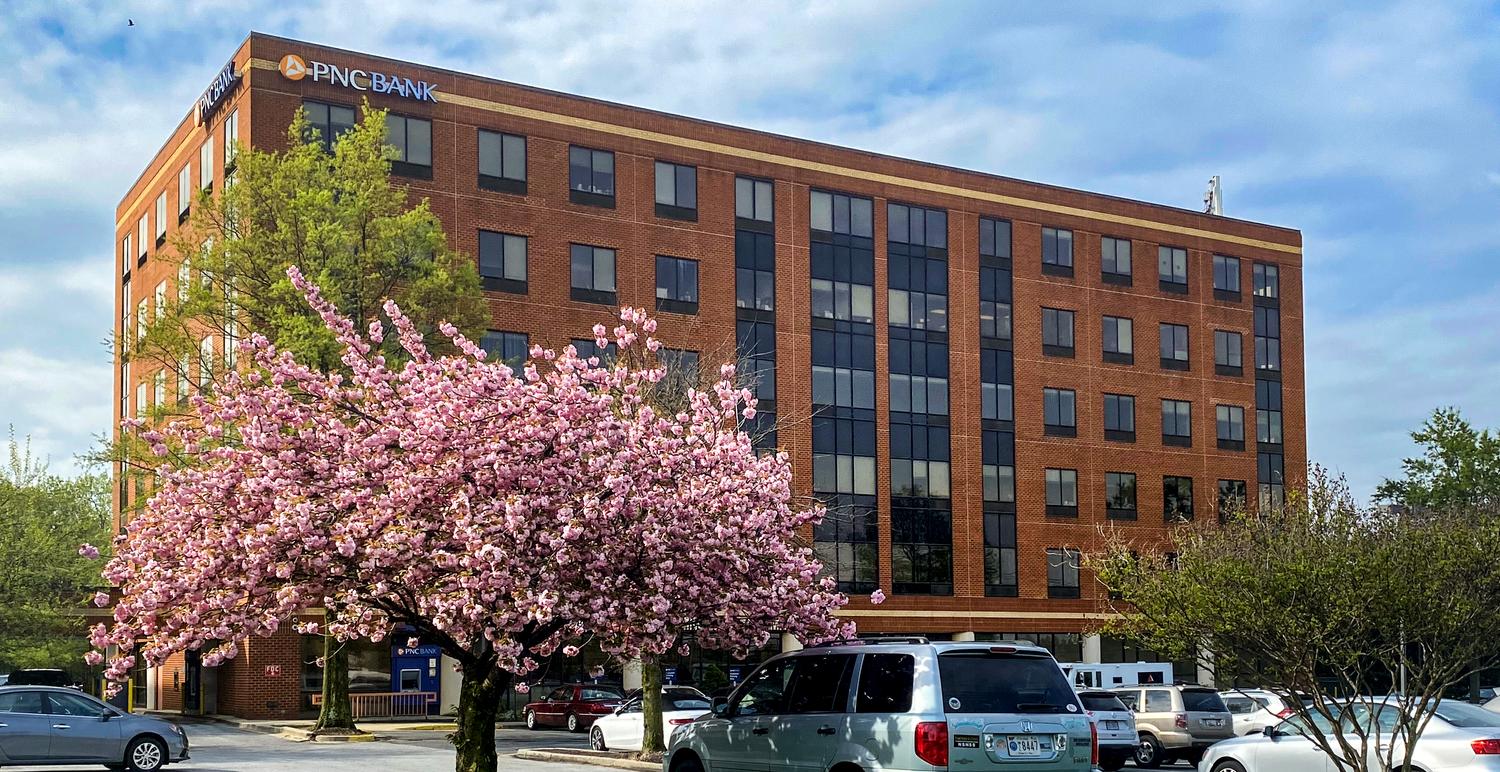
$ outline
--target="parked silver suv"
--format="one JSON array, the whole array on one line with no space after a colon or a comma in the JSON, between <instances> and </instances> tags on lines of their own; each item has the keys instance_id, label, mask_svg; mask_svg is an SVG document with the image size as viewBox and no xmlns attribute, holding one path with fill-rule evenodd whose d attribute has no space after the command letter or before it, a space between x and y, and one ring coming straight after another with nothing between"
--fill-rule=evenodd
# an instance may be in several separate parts
<instances>
[{"instance_id":1,"label":"parked silver suv","mask_svg":"<svg viewBox=\"0 0 1500 772\"><path fill-rule=\"evenodd\" d=\"M926 771L950 766L967 771L1052 772L1089 770L1096 759L1092 725L1061 669L1045 649L1022 643L928 642L922 638L859 640L808 648L769 659L727 697L714 700L713 712L675 731L664 758L664 772L802 772L806 770L887 770Z\"/></svg>"}]
</instances>

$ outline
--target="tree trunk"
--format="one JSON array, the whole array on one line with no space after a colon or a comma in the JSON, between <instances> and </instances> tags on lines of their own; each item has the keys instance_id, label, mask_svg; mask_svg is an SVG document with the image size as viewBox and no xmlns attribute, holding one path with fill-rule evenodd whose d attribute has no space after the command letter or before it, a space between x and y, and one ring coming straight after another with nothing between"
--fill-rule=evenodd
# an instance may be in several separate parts
<instances>
[{"instance_id":1,"label":"tree trunk","mask_svg":"<svg viewBox=\"0 0 1500 772\"><path fill-rule=\"evenodd\" d=\"M509 674L486 662L464 665L455 731L451 736L456 751L455 772L497 772L497 754L495 744L495 730L501 696L512 680Z\"/></svg>"},{"instance_id":2,"label":"tree trunk","mask_svg":"<svg viewBox=\"0 0 1500 772\"><path fill-rule=\"evenodd\" d=\"M649 658L643 658L641 667L642 679L642 704L644 728L641 750L642 754L665 751L665 743L662 713L662 673L659 661Z\"/></svg>"},{"instance_id":3,"label":"tree trunk","mask_svg":"<svg viewBox=\"0 0 1500 772\"><path fill-rule=\"evenodd\" d=\"M349 694L349 683L347 653L344 643L329 635L324 635L324 662L322 684L322 702L318 719L313 732L327 730L356 730Z\"/></svg>"}]
</instances>

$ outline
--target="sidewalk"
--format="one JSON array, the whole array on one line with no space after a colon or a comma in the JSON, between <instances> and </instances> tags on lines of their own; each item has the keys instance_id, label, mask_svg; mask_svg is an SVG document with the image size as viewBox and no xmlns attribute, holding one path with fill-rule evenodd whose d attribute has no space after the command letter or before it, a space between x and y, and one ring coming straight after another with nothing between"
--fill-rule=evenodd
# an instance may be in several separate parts
<instances>
[{"instance_id":1,"label":"sidewalk","mask_svg":"<svg viewBox=\"0 0 1500 772\"><path fill-rule=\"evenodd\" d=\"M319 737L317 741L355 742L377 740L384 733L404 731L423 731L444 732L456 730L456 725L449 717L435 716L424 720L408 718L370 718L360 719L356 722L364 734L358 735L330 735ZM313 741L312 730L316 720L286 720L280 719L256 720L218 714L211 714L192 718L213 721L247 731L280 736L286 739L298 741ZM496 729L515 729L524 728L524 722L497 722ZM182 718L181 714L161 711L150 711L151 714L169 718Z\"/></svg>"}]
</instances>

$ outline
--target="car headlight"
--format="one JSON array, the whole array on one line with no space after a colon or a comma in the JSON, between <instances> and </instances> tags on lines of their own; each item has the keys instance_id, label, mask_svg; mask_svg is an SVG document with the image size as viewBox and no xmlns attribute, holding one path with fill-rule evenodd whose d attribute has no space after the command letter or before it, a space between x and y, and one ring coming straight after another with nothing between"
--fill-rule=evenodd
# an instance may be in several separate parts
<instances>
[{"instance_id":1,"label":"car headlight","mask_svg":"<svg viewBox=\"0 0 1500 772\"><path fill-rule=\"evenodd\" d=\"M184 735L184 730L179 726L175 724L169 724L171 731L179 735Z\"/></svg>"}]
</instances>

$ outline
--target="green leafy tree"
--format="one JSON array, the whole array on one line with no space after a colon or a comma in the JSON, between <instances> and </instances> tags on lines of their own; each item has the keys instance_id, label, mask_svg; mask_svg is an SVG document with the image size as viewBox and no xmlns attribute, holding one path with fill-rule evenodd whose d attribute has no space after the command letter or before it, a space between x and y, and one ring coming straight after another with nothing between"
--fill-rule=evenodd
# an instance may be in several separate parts
<instances>
[{"instance_id":1,"label":"green leafy tree","mask_svg":"<svg viewBox=\"0 0 1500 772\"><path fill-rule=\"evenodd\" d=\"M11 438L0 475L0 672L29 667L63 668L82 680L82 658L86 648L85 621L78 611L86 606L87 597L102 586L97 562L80 554L81 545L107 545L110 540L110 485L108 477L95 471L67 479L50 473L45 464L32 456L30 449Z\"/></svg>"},{"instance_id":2,"label":"green leafy tree","mask_svg":"<svg viewBox=\"0 0 1500 772\"><path fill-rule=\"evenodd\" d=\"M441 223L425 199L414 203L405 188L391 184L389 150L385 142L385 112L365 106L363 120L328 144L299 114L289 128L285 151L238 147L233 155L233 172L218 194L203 193L173 243L178 262L176 287L161 300L150 297L148 319L135 319L120 345L139 375L158 372L176 385L177 404L155 407L157 421L189 413L187 398L196 389L211 388L237 367L235 342L257 332L303 363L326 372L345 370L341 346L287 278L287 268L295 263L360 330L381 318L381 305L390 298L417 324L432 351L450 351L452 342L438 328L445 320L476 341L489 318L473 259L450 249ZM326 637L322 706L316 730L353 730L354 725L348 693L347 657L342 645ZM114 456L137 470L152 470L159 461L128 436L123 436ZM385 353L395 361L406 355L392 337Z\"/></svg>"},{"instance_id":3,"label":"green leafy tree","mask_svg":"<svg viewBox=\"0 0 1500 772\"><path fill-rule=\"evenodd\" d=\"M1438 408L1411 437L1421 450L1421 455L1402 460L1404 477L1384 480L1376 489L1375 500L1404 507L1413 513L1434 512L1452 512L1495 515L1500 513L1500 437L1488 430L1476 430L1456 408Z\"/></svg>"},{"instance_id":4,"label":"green leafy tree","mask_svg":"<svg viewBox=\"0 0 1500 772\"><path fill-rule=\"evenodd\" d=\"M1231 674L1282 693L1302 692L1315 696L1310 705L1291 699L1290 706L1309 728L1310 737L1339 770L1410 770L1411 755L1441 696L1472 673L1500 662L1500 603L1500 561L1494 561L1493 545L1500 542L1500 521L1490 518L1410 518L1389 510L1357 507L1345 484L1314 467L1307 491L1293 494L1281 509L1231 516L1227 524L1185 527L1175 532L1170 554L1154 552L1117 536L1087 563L1110 592L1115 617L1106 628L1176 658L1191 656L1223 678ZM1331 690L1346 695L1398 694L1386 705L1339 703L1324 694ZM1383 710L1395 723L1370 721L1374 710Z\"/></svg>"}]
</instances>

